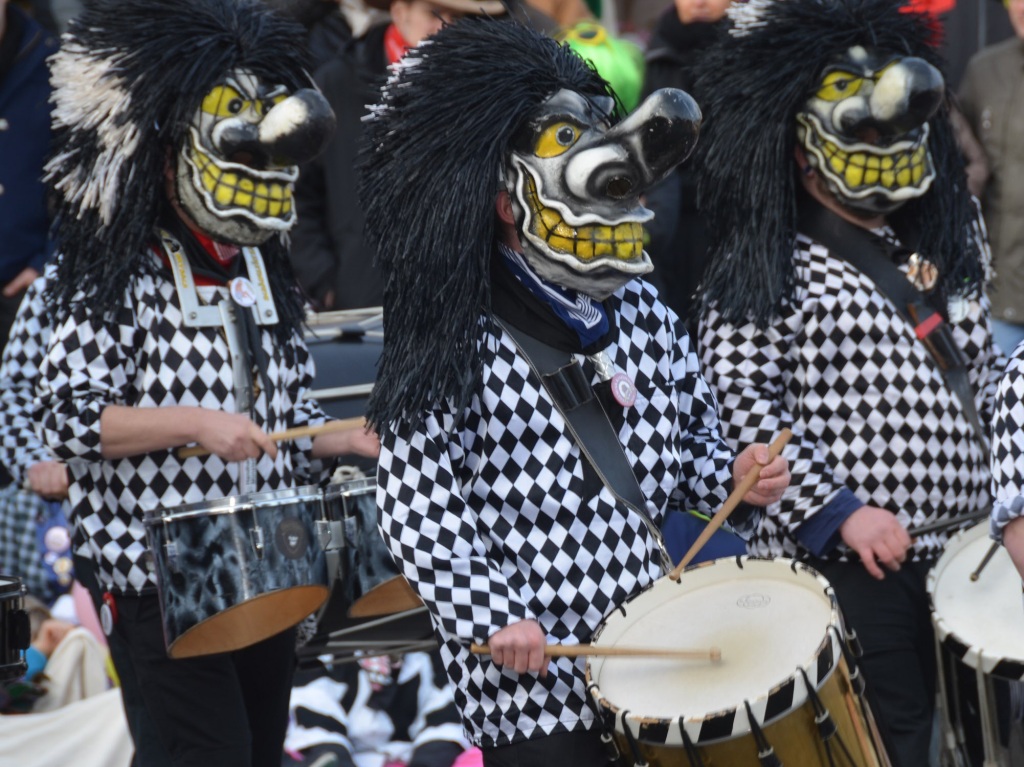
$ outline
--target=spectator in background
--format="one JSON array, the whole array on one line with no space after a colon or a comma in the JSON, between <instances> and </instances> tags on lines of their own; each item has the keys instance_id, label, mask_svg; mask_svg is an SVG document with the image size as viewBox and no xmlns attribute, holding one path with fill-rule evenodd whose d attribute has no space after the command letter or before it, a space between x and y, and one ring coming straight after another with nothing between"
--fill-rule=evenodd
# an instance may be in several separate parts
<instances>
[{"instance_id":1,"label":"spectator in background","mask_svg":"<svg viewBox=\"0 0 1024 767\"><path fill-rule=\"evenodd\" d=\"M384 83L387 66L400 60L407 50L441 28L442 24L465 14L503 15L506 7L498 0L392 0L389 5L391 21L372 27L362 37L352 41L343 54L317 71L315 79L338 119L335 133L323 154L302 168L295 192L298 220L292 235L291 261L300 283L318 310L339 310L381 305L382 299L381 277L375 264L375 251L364 239L364 215L357 196L355 166L357 150L363 134L362 118L366 113L366 105L377 101L377 89ZM388 0L373 0L371 4L382 8Z\"/></svg>"},{"instance_id":2,"label":"spectator in background","mask_svg":"<svg viewBox=\"0 0 1024 767\"><path fill-rule=\"evenodd\" d=\"M298 671L290 702L291 719L285 746L288 753L282 767L380 767L387 765L405 765L409 767L450 767L468 746L450 686L438 650L394 656L359 657L356 662L322 663L318 660L314 668Z\"/></svg>"},{"instance_id":3,"label":"spectator in background","mask_svg":"<svg viewBox=\"0 0 1024 767\"><path fill-rule=\"evenodd\" d=\"M592 64L601 76L609 82L626 112L631 112L639 103L644 74L643 54L639 46L631 41L613 35L601 25L593 21L582 21L556 35L556 39L567 44L583 58Z\"/></svg>"},{"instance_id":4,"label":"spectator in background","mask_svg":"<svg viewBox=\"0 0 1024 767\"><path fill-rule=\"evenodd\" d=\"M646 226L648 236L647 249L655 265L652 281L660 286L662 299L686 321L691 313L691 302L707 262L708 238L704 222L697 205L696 173L692 159L680 166L663 181L648 192L645 203L656 215ZM694 82L693 69L698 60L727 25L723 18L732 0L676 0L659 19L653 31L646 55L646 74L643 91L644 98L657 89L668 87L680 88L691 94L702 107L702 100ZM694 326L689 325L692 336Z\"/></svg>"},{"instance_id":5,"label":"spectator in background","mask_svg":"<svg viewBox=\"0 0 1024 767\"><path fill-rule=\"evenodd\" d=\"M361 37L370 27L387 20L387 11L368 6L364 0L265 0L267 4L301 23L308 31L307 41L314 71L343 53L353 38Z\"/></svg>"},{"instance_id":6,"label":"spectator in background","mask_svg":"<svg viewBox=\"0 0 1024 767\"><path fill-rule=\"evenodd\" d=\"M582 21L594 19L594 15L584 0L524 0L524 4L553 20L558 29L569 29Z\"/></svg>"},{"instance_id":7,"label":"spectator in background","mask_svg":"<svg viewBox=\"0 0 1024 767\"><path fill-rule=\"evenodd\" d=\"M970 60L959 91L961 109L988 156L991 176L981 199L990 237L995 275L991 297L993 313L993 335L997 343L1008 355L1024 337L1024 89L1021 78L1024 67L1024 0L1007 0L1006 7L1016 36L983 49Z\"/></svg>"},{"instance_id":8,"label":"spectator in background","mask_svg":"<svg viewBox=\"0 0 1024 767\"><path fill-rule=\"evenodd\" d=\"M38 277L51 252L47 234L49 225L45 191L41 178L44 159L50 143L50 83L46 58L57 50L57 42L42 26L8 0L0 0L0 287L0 349L4 345L26 288ZM3 477L3 484L9 483L10 477Z\"/></svg>"},{"instance_id":9,"label":"spectator in background","mask_svg":"<svg viewBox=\"0 0 1024 767\"><path fill-rule=\"evenodd\" d=\"M0 287L0 349L4 349L26 290L42 271L51 251L48 235L49 220L45 191L41 178L50 138L49 70L45 59L57 49L56 40L18 5L0 0ZM0 391L0 570L17 574L31 591L42 595L48 593L50 580L36 542L36 521L42 510L41 494L56 498L64 497L67 484L39 440L27 415L34 382L14 381L11 376L20 378L20 368L6 366ZM36 493L22 491L24 484Z\"/></svg>"},{"instance_id":10,"label":"spectator in background","mask_svg":"<svg viewBox=\"0 0 1024 767\"><path fill-rule=\"evenodd\" d=\"M46 280L39 277L29 288L13 323L0 367L0 463L10 475L9 484L0 490L0 571L17 573L30 592L53 599L71 584L70 540L65 529L45 524L48 518L58 516L59 510L50 509L48 501L59 501L67 497L68 479L65 466L57 461L36 433L31 414L32 402L40 364L49 338L49 323L42 295Z\"/></svg>"}]
</instances>

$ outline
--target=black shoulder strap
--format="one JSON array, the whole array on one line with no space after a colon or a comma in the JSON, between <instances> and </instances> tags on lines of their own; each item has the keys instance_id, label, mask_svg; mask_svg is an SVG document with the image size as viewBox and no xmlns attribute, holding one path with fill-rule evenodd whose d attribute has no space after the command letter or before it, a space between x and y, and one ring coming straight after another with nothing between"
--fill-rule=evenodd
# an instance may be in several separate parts
<instances>
[{"instance_id":1,"label":"black shoulder strap","mask_svg":"<svg viewBox=\"0 0 1024 767\"><path fill-rule=\"evenodd\" d=\"M535 374L539 377L568 426L575 442L610 492L639 515L649 529L661 552L661 566L665 572L671 571L672 561L665 548L660 530L647 513L646 500L630 464L623 451L617 435L575 356L568 352L559 350L528 334L503 319L496 318L499 325L509 334Z\"/></svg>"},{"instance_id":2,"label":"black shoulder strap","mask_svg":"<svg viewBox=\"0 0 1024 767\"><path fill-rule=\"evenodd\" d=\"M957 398L984 452L988 454L988 436L982 425L967 372L967 361L952 336L951 329L943 317L944 309L934 306L927 295L915 288L905 275L882 251L866 230L847 221L810 199L801 201L799 213L800 231L827 247L830 252L848 262L873 281L877 288L891 300L897 310L911 325L937 364L947 385Z\"/></svg>"}]
</instances>

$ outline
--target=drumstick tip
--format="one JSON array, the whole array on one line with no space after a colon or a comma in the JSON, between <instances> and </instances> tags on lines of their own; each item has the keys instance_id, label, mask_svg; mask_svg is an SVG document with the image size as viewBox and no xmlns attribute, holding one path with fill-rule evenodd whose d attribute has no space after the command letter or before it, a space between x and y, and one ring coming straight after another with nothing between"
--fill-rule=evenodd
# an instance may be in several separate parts
<instances>
[{"instance_id":1,"label":"drumstick tip","mask_svg":"<svg viewBox=\"0 0 1024 767\"><path fill-rule=\"evenodd\" d=\"M709 652L710 660L716 663L721 662L722 656L721 649L718 647L712 647Z\"/></svg>"}]
</instances>

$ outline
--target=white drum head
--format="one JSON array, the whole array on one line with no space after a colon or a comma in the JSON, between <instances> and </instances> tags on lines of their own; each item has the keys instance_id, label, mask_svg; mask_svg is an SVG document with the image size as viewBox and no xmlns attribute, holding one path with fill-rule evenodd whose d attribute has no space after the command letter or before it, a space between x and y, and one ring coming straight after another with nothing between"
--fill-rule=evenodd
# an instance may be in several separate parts
<instances>
[{"instance_id":1,"label":"white drum head","mask_svg":"<svg viewBox=\"0 0 1024 767\"><path fill-rule=\"evenodd\" d=\"M721 559L684 572L679 583L664 578L608 617L593 643L601 647L653 647L669 649L721 648L722 661L613 657L592 657L587 667L593 696L605 706L639 719L677 720L683 716L695 742L708 739L708 728L702 726L710 717L728 721L728 738L750 730L743 703L749 701L756 719L764 723L806 701L806 686L798 669L805 669L812 685L817 688L833 669L838 651L838 614L830 585L815 571L786 559L766 560L743 558Z\"/></svg>"},{"instance_id":2,"label":"white drum head","mask_svg":"<svg viewBox=\"0 0 1024 767\"><path fill-rule=\"evenodd\" d=\"M1021 579L1005 549L1000 546L974 582L970 578L994 543L988 536L989 525L987 521L959 533L950 540L944 552L929 575L927 586L931 599L933 621L940 638L968 665L984 672L1016 679L1020 677L1020 669L998 669L999 664L1019 666L1024 660L1024 610L1022 604Z\"/></svg>"}]
</instances>

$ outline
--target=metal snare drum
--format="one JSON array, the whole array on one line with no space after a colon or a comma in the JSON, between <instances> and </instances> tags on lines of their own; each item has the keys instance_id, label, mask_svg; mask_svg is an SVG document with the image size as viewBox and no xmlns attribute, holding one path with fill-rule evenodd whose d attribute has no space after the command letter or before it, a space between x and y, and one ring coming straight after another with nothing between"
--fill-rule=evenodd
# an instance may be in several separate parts
<instances>
[{"instance_id":1,"label":"metal snare drum","mask_svg":"<svg viewBox=\"0 0 1024 767\"><path fill-rule=\"evenodd\" d=\"M376 502L376 481L370 477L330 484L323 492L325 523L331 531L326 547L332 586L330 599L320 615L318 636L299 654L312 657L325 652L346 657L357 651L367 653L396 653L431 649L436 646L427 610L397 567L377 527Z\"/></svg>"},{"instance_id":2,"label":"metal snare drum","mask_svg":"<svg viewBox=\"0 0 1024 767\"><path fill-rule=\"evenodd\" d=\"M236 496L145 513L148 542L154 558L165 640L171 657L182 658L232 651L255 644L299 623L322 605L329 595L326 564L316 525L322 514L322 497L319 488L313 486Z\"/></svg>"}]
</instances>

